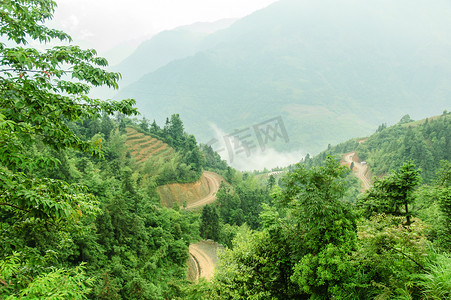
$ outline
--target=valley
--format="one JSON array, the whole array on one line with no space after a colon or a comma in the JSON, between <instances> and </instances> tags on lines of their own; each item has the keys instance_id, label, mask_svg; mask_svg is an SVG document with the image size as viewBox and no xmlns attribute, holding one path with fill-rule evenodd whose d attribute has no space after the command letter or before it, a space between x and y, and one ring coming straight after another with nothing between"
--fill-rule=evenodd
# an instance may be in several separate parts
<instances>
[{"instance_id":1,"label":"valley","mask_svg":"<svg viewBox=\"0 0 451 300\"><path fill-rule=\"evenodd\" d=\"M437 13L437 8L417 1L409 5L412 14L403 14L401 4L384 0L385 12L379 9L380 4L373 1L358 4L347 0L338 8L332 0L317 2L282 0L242 19L221 30L202 37L200 42L202 46L185 57L173 60L148 71L118 92L117 99L131 97L136 99L138 108L149 119L162 123L167 115L178 112L183 119L187 130L195 135L200 142L206 143L215 137L215 127L228 134L281 115L291 143L275 142L272 146L278 151L299 151L315 155L331 144L336 144L353 137L370 135L382 122L393 124L407 113L417 119L439 114L449 105L450 90L447 84L450 74L451 50L448 42L451 25L445 16L451 15L451 10L448 6ZM142 49L131 56L117 71L128 71L133 65L127 61L145 62L140 65L159 63L159 56L145 55L155 50L150 48L146 53ZM165 33L174 36L174 40L166 41L158 37L148 42L163 48L186 43L186 38L175 38L179 31ZM429 23L428 28L414 25L410 27L399 24L420 24L417 18ZM426 16L438 13L434 20ZM392 27L397 30L386 30Z\"/></svg>"}]
</instances>

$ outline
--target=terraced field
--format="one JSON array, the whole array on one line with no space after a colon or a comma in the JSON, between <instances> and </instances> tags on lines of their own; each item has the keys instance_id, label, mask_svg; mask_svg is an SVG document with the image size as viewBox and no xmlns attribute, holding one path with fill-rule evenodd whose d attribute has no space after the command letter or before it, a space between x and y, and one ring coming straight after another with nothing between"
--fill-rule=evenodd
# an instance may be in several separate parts
<instances>
[{"instance_id":1,"label":"terraced field","mask_svg":"<svg viewBox=\"0 0 451 300\"><path fill-rule=\"evenodd\" d=\"M139 132L135 129L127 126L126 131L126 144L130 150L130 154L136 159L137 163L142 163L151 158L157 159L168 159L172 157L175 153L174 149L167 144L158 139L154 138L149 135Z\"/></svg>"}]
</instances>

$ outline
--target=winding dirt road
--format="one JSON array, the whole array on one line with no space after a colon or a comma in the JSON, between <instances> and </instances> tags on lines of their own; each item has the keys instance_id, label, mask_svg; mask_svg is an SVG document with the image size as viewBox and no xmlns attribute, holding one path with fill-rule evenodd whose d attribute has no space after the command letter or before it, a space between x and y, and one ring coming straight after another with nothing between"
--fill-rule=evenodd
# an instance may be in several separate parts
<instances>
[{"instance_id":1,"label":"winding dirt road","mask_svg":"<svg viewBox=\"0 0 451 300\"><path fill-rule=\"evenodd\" d=\"M195 202L188 204L186 208L188 209L192 209L201 207L207 204L209 204L215 201L216 199L216 194L219 189L220 183L224 180L216 173L208 171L204 171L203 176L206 178L208 186L209 193L204 197L200 199Z\"/></svg>"},{"instance_id":2,"label":"winding dirt road","mask_svg":"<svg viewBox=\"0 0 451 300\"><path fill-rule=\"evenodd\" d=\"M208 171L204 171L200 179L193 183L186 183L182 184L178 183L169 184L157 187L157 190L160 195L161 201L163 205L169 208L176 204L180 205L180 210L184 209L182 203L186 203L186 209L191 210L200 209L206 205L214 202L221 183L225 178L214 172ZM189 246L190 257L187 263L188 265L187 278L192 281L197 281L201 277L205 278L208 280L212 278L216 264L217 256L216 250L222 246L212 241L203 241Z\"/></svg>"},{"instance_id":3,"label":"winding dirt road","mask_svg":"<svg viewBox=\"0 0 451 300\"><path fill-rule=\"evenodd\" d=\"M343 160L348 163L350 163L354 162L354 166L355 170L352 170L354 174L357 178L359 178L362 183L363 187L363 191L368 190L370 187L371 183L367 176L368 170L368 166L366 165L367 164L363 165L356 159L356 152L351 152L343 155Z\"/></svg>"},{"instance_id":4,"label":"winding dirt road","mask_svg":"<svg viewBox=\"0 0 451 300\"><path fill-rule=\"evenodd\" d=\"M197 282L201 277L210 280L213 276L217 258L217 249L223 247L212 241L201 241L201 242L189 245L190 260L188 273L192 275L191 281L192 280ZM208 194L204 197L187 205L186 209L193 209L202 207L215 201L217 192L221 183L224 179L216 173L208 171L204 171L203 176L207 179L208 189Z\"/></svg>"},{"instance_id":5,"label":"winding dirt road","mask_svg":"<svg viewBox=\"0 0 451 300\"><path fill-rule=\"evenodd\" d=\"M202 277L208 280L210 280L213 276L214 271L215 267L215 262L211 256L205 251L201 245L202 242L195 244L191 244L189 247L190 259L194 260L195 267L194 278L192 278L196 281Z\"/></svg>"}]
</instances>

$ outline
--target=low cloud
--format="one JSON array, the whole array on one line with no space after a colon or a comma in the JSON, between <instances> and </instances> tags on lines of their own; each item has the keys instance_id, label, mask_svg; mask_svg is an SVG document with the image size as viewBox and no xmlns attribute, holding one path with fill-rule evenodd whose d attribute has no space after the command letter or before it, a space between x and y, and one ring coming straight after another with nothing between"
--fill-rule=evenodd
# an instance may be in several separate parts
<instances>
[{"instance_id":1,"label":"low cloud","mask_svg":"<svg viewBox=\"0 0 451 300\"><path fill-rule=\"evenodd\" d=\"M211 145L213 149L220 155L222 159L226 160L229 165L241 171L248 171L268 169L269 170L276 167L284 167L298 162L305 156L301 150L296 151L284 152L278 151L271 147L271 143L265 147L263 151L256 139L252 140L252 135L247 139L252 143L252 148L247 148L243 145L242 141L233 139L230 135L218 127L214 124L210 124L210 126L214 132L214 137L207 144Z\"/></svg>"},{"instance_id":2,"label":"low cloud","mask_svg":"<svg viewBox=\"0 0 451 300\"><path fill-rule=\"evenodd\" d=\"M279 152L275 149L269 148L262 152L258 152L252 153L248 156L243 154L241 155L236 155L232 163L229 163L235 168L241 171L245 171L262 170L265 168L269 170L276 167L285 167L291 164L299 162L303 157L301 151L283 152ZM225 156L220 155L223 159L228 160L227 154L223 155Z\"/></svg>"}]
</instances>

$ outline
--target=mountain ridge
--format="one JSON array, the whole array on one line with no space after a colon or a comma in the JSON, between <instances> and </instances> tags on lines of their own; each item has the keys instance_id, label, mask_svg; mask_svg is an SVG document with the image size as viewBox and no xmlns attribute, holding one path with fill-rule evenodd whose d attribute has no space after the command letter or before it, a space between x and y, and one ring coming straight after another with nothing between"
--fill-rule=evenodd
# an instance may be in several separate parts
<instances>
[{"instance_id":1,"label":"mountain ridge","mask_svg":"<svg viewBox=\"0 0 451 300\"><path fill-rule=\"evenodd\" d=\"M118 97L132 97L137 99L138 106L147 118L163 121L161 117L175 112L180 113L188 130L196 134L203 143L209 141L215 134L208 124L214 124L225 132L248 127L276 116L282 116L291 138L289 144L276 143L272 146L279 150L302 149L306 152L317 153L329 143L335 143L353 136L367 135L381 123L395 121L407 112L416 118L439 113L446 108L451 90L447 83L451 75L451 45L448 41L450 22L444 19L430 21L427 26L406 26L408 18L417 17L421 20L428 20L427 12L422 11L425 1L414 1L406 15L398 9L404 4L391 4L388 12L377 11L377 2L344 1L339 8L333 1L300 1L280 1L236 22L228 28L210 35L205 40L215 41L215 46L186 58L174 61L146 75L120 92ZM442 11L442 15L451 16L451 9ZM369 20L365 26L361 25L362 20ZM427 11L438 10L434 6Z\"/></svg>"}]
</instances>

